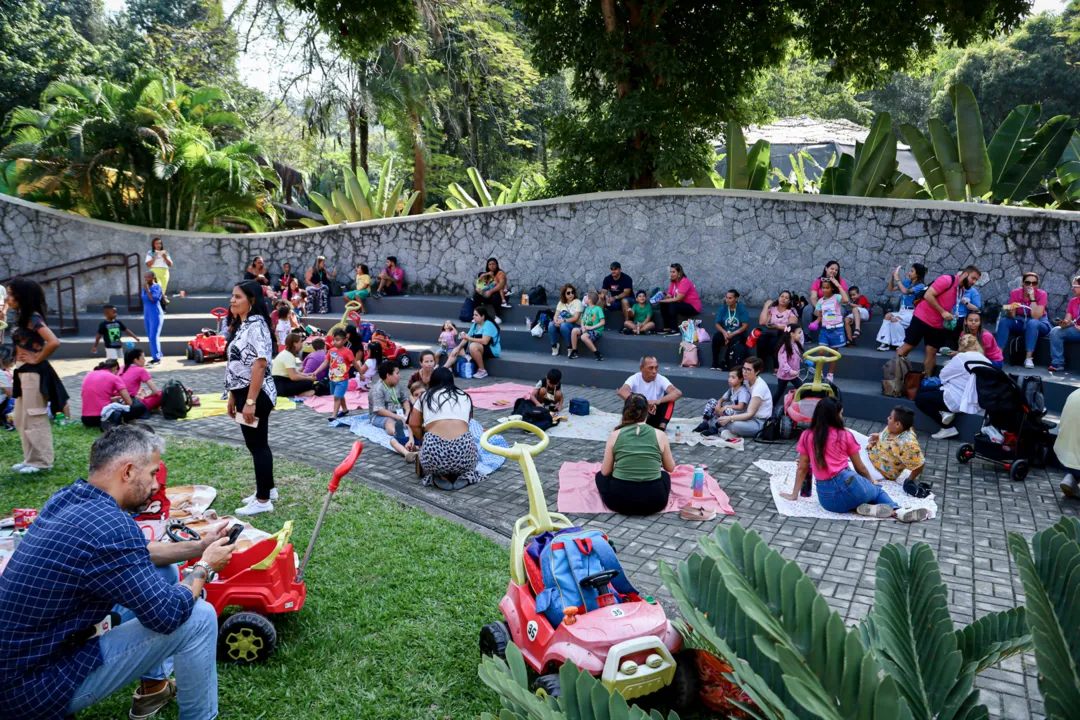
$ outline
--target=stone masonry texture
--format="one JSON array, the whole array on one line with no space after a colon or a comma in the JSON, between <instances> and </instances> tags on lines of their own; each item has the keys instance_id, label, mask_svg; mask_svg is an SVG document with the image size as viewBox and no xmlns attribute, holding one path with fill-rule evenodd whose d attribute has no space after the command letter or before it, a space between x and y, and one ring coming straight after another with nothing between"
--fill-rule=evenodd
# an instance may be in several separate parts
<instances>
[{"instance_id":1,"label":"stone masonry texture","mask_svg":"<svg viewBox=\"0 0 1080 720\"><path fill-rule=\"evenodd\" d=\"M876 305L885 306L887 274L896 266L922 261L934 276L974 263L984 269L979 291L992 302L1004 299L1025 270L1040 272L1053 314L1060 315L1069 296L1069 279L1080 267L1080 213L935 202L876 200L681 189L587 195L492 208L276 233L233 235L163 231L92 221L0 195L0 279L105 252L139 253L140 264L153 236L161 236L175 262L169 292L221 290L235 282L253 256L262 255L274 273L288 260L296 270L309 267L320 254L347 279L358 261L378 270L388 255L397 255L412 293L462 294L490 255L498 258L516 293L541 284L552 298L560 285L569 281L585 289L599 286L611 260L618 260L640 288L666 287L668 263L681 263L706 303L718 303L728 288L738 288L749 306L759 306L785 288L805 294L828 260L839 260L844 278L856 283ZM78 280L78 305L99 302L125 288L119 268Z\"/></svg>"}]
</instances>

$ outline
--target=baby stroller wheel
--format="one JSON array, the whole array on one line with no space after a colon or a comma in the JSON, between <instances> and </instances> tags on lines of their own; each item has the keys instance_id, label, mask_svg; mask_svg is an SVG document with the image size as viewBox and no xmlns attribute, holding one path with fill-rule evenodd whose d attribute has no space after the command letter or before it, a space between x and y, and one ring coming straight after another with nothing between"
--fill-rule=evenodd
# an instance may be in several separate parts
<instances>
[{"instance_id":1,"label":"baby stroller wheel","mask_svg":"<svg viewBox=\"0 0 1080 720\"><path fill-rule=\"evenodd\" d=\"M961 463L967 463L974 458L975 454L974 447L970 444L963 444L958 449L956 455L957 460Z\"/></svg>"},{"instance_id":2,"label":"baby stroller wheel","mask_svg":"<svg viewBox=\"0 0 1080 720\"><path fill-rule=\"evenodd\" d=\"M1010 477L1013 481L1020 482L1025 480L1029 470L1028 462L1024 460L1018 460L1011 465L1010 472Z\"/></svg>"},{"instance_id":3,"label":"baby stroller wheel","mask_svg":"<svg viewBox=\"0 0 1080 720\"><path fill-rule=\"evenodd\" d=\"M788 440L792 438L794 434L794 422L788 415L782 415L780 419L780 437L785 440Z\"/></svg>"}]
</instances>

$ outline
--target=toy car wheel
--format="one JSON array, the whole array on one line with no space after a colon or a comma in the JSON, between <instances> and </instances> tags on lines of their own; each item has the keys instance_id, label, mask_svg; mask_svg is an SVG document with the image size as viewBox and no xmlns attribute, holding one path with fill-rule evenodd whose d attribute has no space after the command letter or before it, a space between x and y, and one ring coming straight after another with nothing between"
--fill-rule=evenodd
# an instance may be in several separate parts
<instances>
[{"instance_id":1,"label":"toy car wheel","mask_svg":"<svg viewBox=\"0 0 1080 720\"><path fill-rule=\"evenodd\" d=\"M200 364L204 363L205 357L204 352L200 348L196 348L194 352L194 358L195 363Z\"/></svg>"},{"instance_id":2,"label":"toy car wheel","mask_svg":"<svg viewBox=\"0 0 1080 720\"><path fill-rule=\"evenodd\" d=\"M967 463L975 457L974 447L970 444L963 444L958 449L956 455L958 462L963 463Z\"/></svg>"},{"instance_id":3,"label":"toy car wheel","mask_svg":"<svg viewBox=\"0 0 1080 720\"><path fill-rule=\"evenodd\" d=\"M186 349L186 357L189 361L194 359L193 349L191 345L189 344Z\"/></svg>"},{"instance_id":4,"label":"toy car wheel","mask_svg":"<svg viewBox=\"0 0 1080 720\"><path fill-rule=\"evenodd\" d=\"M672 682L664 691L671 706L678 711L685 711L695 706L699 701L700 678L697 667L694 651L683 651L675 654L676 667Z\"/></svg>"},{"instance_id":5,"label":"toy car wheel","mask_svg":"<svg viewBox=\"0 0 1080 720\"><path fill-rule=\"evenodd\" d=\"M537 677L532 686L534 693L541 696L561 697L561 682L558 673L551 673Z\"/></svg>"},{"instance_id":6,"label":"toy car wheel","mask_svg":"<svg viewBox=\"0 0 1080 720\"><path fill-rule=\"evenodd\" d=\"M220 661L242 664L251 664L264 661L274 652L277 640L276 630L270 620L264 616L254 612L239 612L226 619L219 629L218 642L218 657Z\"/></svg>"},{"instance_id":7,"label":"toy car wheel","mask_svg":"<svg viewBox=\"0 0 1080 720\"><path fill-rule=\"evenodd\" d=\"M783 415L780 419L780 437L785 440L788 440L792 438L794 434L794 422L789 416Z\"/></svg>"},{"instance_id":8,"label":"toy car wheel","mask_svg":"<svg viewBox=\"0 0 1080 720\"><path fill-rule=\"evenodd\" d=\"M403 353L398 357L398 362L401 368L407 368L411 366L411 359L408 353Z\"/></svg>"},{"instance_id":9,"label":"toy car wheel","mask_svg":"<svg viewBox=\"0 0 1080 720\"><path fill-rule=\"evenodd\" d=\"M1029 469L1028 461L1020 460L1013 463L1010 469L1010 478L1014 481L1019 482L1024 481L1027 476Z\"/></svg>"},{"instance_id":10,"label":"toy car wheel","mask_svg":"<svg viewBox=\"0 0 1080 720\"><path fill-rule=\"evenodd\" d=\"M501 621L487 624L481 629L479 641L480 649L482 655L499 657L505 659L505 652L511 636L508 625Z\"/></svg>"}]
</instances>

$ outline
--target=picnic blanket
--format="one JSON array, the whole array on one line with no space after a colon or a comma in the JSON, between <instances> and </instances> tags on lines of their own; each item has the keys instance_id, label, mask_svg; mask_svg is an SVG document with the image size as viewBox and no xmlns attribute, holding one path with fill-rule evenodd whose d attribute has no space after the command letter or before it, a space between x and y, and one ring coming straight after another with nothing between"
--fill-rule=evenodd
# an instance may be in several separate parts
<instances>
[{"instance_id":1,"label":"picnic blanket","mask_svg":"<svg viewBox=\"0 0 1080 720\"><path fill-rule=\"evenodd\" d=\"M227 414L227 400L216 394L198 394L200 404L189 409L186 417L180 420L191 420ZM275 410L291 410L295 408L295 404L290 398L278 397Z\"/></svg>"},{"instance_id":2,"label":"picnic blanket","mask_svg":"<svg viewBox=\"0 0 1080 720\"><path fill-rule=\"evenodd\" d=\"M303 398L303 404L320 413L329 413L333 412L334 398L328 394L327 396L312 396ZM347 406L349 410L364 409L368 409L368 393L364 391L351 390L346 392L345 399Z\"/></svg>"},{"instance_id":3,"label":"picnic blanket","mask_svg":"<svg viewBox=\"0 0 1080 720\"><path fill-rule=\"evenodd\" d=\"M382 428L372 425L368 414L353 416L347 416L328 423L328 427L347 426L352 433L369 440L391 451L390 437ZM489 452L480 447L479 440L484 430L478 421L472 419L469 423L469 429L479 450L479 458L476 470L481 474L489 475L501 467L506 459L502 457ZM509 443L500 435L493 435L490 439L491 444L501 447L509 448Z\"/></svg>"},{"instance_id":4,"label":"picnic blanket","mask_svg":"<svg viewBox=\"0 0 1080 720\"><path fill-rule=\"evenodd\" d=\"M614 513L604 503L595 485L595 474L601 469L601 463L589 462L563 462L559 472L559 489L557 505L560 512L581 513ZM693 498L692 487L694 465L677 465L672 475L671 491L667 506L660 512L679 512L689 504L726 514L734 514L727 495L719 486L715 479L706 472L704 476L704 497Z\"/></svg>"},{"instance_id":5,"label":"picnic blanket","mask_svg":"<svg viewBox=\"0 0 1080 720\"><path fill-rule=\"evenodd\" d=\"M545 431L549 436L555 438L585 439L600 442L606 442L609 435L622 419L620 414L593 409L587 416L566 415L567 419ZM728 442L716 436L707 437L690 432L701 421L688 418L674 418L669 421L666 433L671 444L683 444L691 446L703 445L707 447L723 447L742 452L747 440ZM500 423L511 418L499 418ZM510 416L519 420L520 416Z\"/></svg>"},{"instance_id":6,"label":"picnic blanket","mask_svg":"<svg viewBox=\"0 0 1080 720\"><path fill-rule=\"evenodd\" d=\"M528 396L534 387L522 384L505 382L484 386L474 387L464 390L472 399L474 407L488 410L511 409L517 399Z\"/></svg>"}]
</instances>

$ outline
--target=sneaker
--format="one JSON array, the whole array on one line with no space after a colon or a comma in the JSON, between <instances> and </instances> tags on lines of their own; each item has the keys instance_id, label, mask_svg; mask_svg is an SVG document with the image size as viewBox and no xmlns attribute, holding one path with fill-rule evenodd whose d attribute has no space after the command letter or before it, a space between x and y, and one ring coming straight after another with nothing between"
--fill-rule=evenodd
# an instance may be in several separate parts
<instances>
[{"instance_id":1,"label":"sneaker","mask_svg":"<svg viewBox=\"0 0 1080 720\"><path fill-rule=\"evenodd\" d=\"M1023 365L1025 369L1033 369L1035 366L1032 358L1028 358L1024 360L1024 365Z\"/></svg>"},{"instance_id":2,"label":"sneaker","mask_svg":"<svg viewBox=\"0 0 1080 720\"><path fill-rule=\"evenodd\" d=\"M938 440L951 438L959 435L959 431L953 427L947 427L940 430L932 435L931 437Z\"/></svg>"},{"instance_id":3,"label":"sneaker","mask_svg":"<svg viewBox=\"0 0 1080 720\"><path fill-rule=\"evenodd\" d=\"M241 501L245 506L257 500L256 496L257 495L253 494L245 498ZM278 491L276 487L271 489L270 494L270 500L274 501L278 500Z\"/></svg>"},{"instance_id":4,"label":"sneaker","mask_svg":"<svg viewBox=\"0 0 1080 720\"><path fill-rule=\"evenodd\" d=\"M942 423L947 426L951 426L955 419L955 413L945 411L940 412Z\"/></svg>"},{"instance_id":5,"label":"sneaker","mask_svg":"<svg viewBox=\"0 0 1080 720\"><path fill-rule=\"evenodd\" d=\"M267 512L273 512L274 508L272 501L260 502L256 499L251 502L246 504L242 507L235 510L235 515L240 516L249 516Z\"/></svg>"},{"instance_id":6,"label":"sneaker","mask_svg":"<svg viewBox=\"0 0 1080 720\"><path fill-rule=\"evenodd\" d=\"M551 346L551 355L554 356L558 356L560 352L558 344Z\"/></svg>"},{"instance_id":7,"label":"sneaker","mask_svg":"<svg viewBox=\"0 0 1080 720\"><path fill-rule=\"evenodd\" d=\"M567 355L569 359L572 353L573 354L574 354L576 358L576 351L569 347L567 349Z\"/></svg>"},{"instance_id":8,"label":"sneaker","mask_svg":"<svg viewBox=\"0 0 1080 720\"><path fill-rule=\"evenodd\" d=\"M576 350L570 350L568 353L568 359L578 359L579 356Z\"/></svg>"},{"instance_id":9,"label":"sneaker","mask_svg":"<svg viewBox=\"0 0 1080 720\"><path fill-rule=\"evenodd\" d=\"M868 517L881 518L891 517L894 513L892 506L884 504L864 504L858 506L856 510L857 514Z\"/></svg>"},{"instance_id":10,"label":"sneaker","mask_svg":"<svg viewBox=\"0 0 1080 720\"><path fill-rule=\"evenodd\" d=\"M17 472L22 470L26 466L26 462L20 462L11 466L12 470Z\"/></svg>"},{"instance_id":11,"label":"sneaker","mask_svg":"<svg viewBox=\"0 0 1080 720\"><path fill-rule=\"evenodd\" d=\"M886 343L881 343L877 348L877 352L886 352L892 350L891 346Z\"/></svg>"},{"instance_id":12,"label":"sneaker","mask_svg":"<svg viewBox=\"0 0 1080 720\"><path fill-rule=\"evenodd\" d=\"M895 516L898 521L905 523L911 523L925 520L929 515L929 510L925 508L905 508L896 510Z\"/></svg>"},{"instance_id":13,"label":"sneaker","mask_svg":"<svg viewBox=\"0 0 1080 720\"><path fill-rule=\"evenodd\" d=\"M624 327L620 330L621 335L622 334L627 335L632 335L634 334L632 330L628 328Z\"/></svg>"},{"instance_id":14,"label":"sneaker","mask_svg":"<svg viewBox=\"0 0 1080 720\"><path fill-rule=\"evenodd\" d=\"M1065 475L1059 487L1064 495L1075 498L1080 496L1080 489L1078 479L1072 474L1070 473Z\"/></svg>"},{"instance_id":15,"label":"sneaker","mask_svg":"<svg viewBox=\"0 0 1080 720\"><path fill-rule=\"evenodd\" d=\"M472 377L475 379L480 379L487 378L490 374L485 370L477 370Z\"/></svg>"},{"instance_id":16,"label":"sneaker","mask_svg":"<svg viewBox=\"0 0 1080 720\"><path fill-rule=\"evenodd\" d=\"M1051 365L1049 366L1048 367L1048 371L1051 372L1063 372L1064 370L1064 366Z\"/></svg>"},{"instance_id":17,"label":"sneaker","mask_svg":"<svg viewBox=\"0 0 1080 720\"><path fill-rule=\"evenodd\" d=\"M680 335L680 331L676 329L667 329L661 333L665 336L675 336Z\"/></svg>"},{"instance_id":18,"label":"sneaker","mask_svg":"<svg viewBox=\"0 0 1080 720\"><path fill-rule=\"evenodd\" d=\"M596 361L604 361L604 357L601 353L597 352L596 354L595 352L595 357Z\"/></svg>"},{"instance_id":19,"label":"sneaker","mask_svg":"<svg viewBox=\"0 0 1080 720\"><path fill-rule=\"evenodd\" d=\"M137 690L133 695L129 716L129 720L141 720L152 717L169 704L176 696L176 680L169 678L162 690L144 695Z\"/></svg>"},{"instance_id":20,"label":"sneaker","mask_svg":"<svg viewBox=\"0 0 1080 720\"><path fill-rule=\"evenodd\" d=\"M496 325L500 325L502 324L502 320L497 315L494 319L494 321Z\"/></svg>"},{"instance_id":21,"label":"sneaker","mask_svg":"<svg viewBox=\"0 0 1080 720\"><path fill-rule=\"evenodd\" d=\"M42 471L44 469L29 465L25 465L18 471L22 474L32 474L37 473Z\"/></svg>"},{"instance_id":22,"label":"sneaker","mask_svg":"<svg viewBox=\"0 0 1080 720\"><path fill-rule=\"evenodd\" d=\"M509 303L505 302L504 301L501 305L502 308L510 308L512 307Z\"/></svg>"},{"instance_id":23,"label":"sneaker","mask_svg":"<svg viewBox=\"0 0 1080 720\"><path fill-rule=\"evenodd\" d=\"M704 430L700 432L703 437L710 437L717 436L719 433L717 429L711 426Z\"/></svg>"},{"instance_id":24,"label":"sneaker","mask_svg":"<svg viewBox=\"0 0 1080 720\"><path fill-rule=\"evenodd\" d=\"M706 430L709 429L709 425L708 421L703 421L697 425L692 431L692 433L702 433Z\"/></svg>"}]
</instances>

